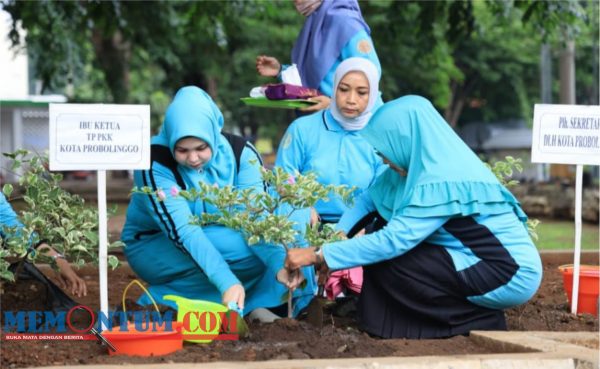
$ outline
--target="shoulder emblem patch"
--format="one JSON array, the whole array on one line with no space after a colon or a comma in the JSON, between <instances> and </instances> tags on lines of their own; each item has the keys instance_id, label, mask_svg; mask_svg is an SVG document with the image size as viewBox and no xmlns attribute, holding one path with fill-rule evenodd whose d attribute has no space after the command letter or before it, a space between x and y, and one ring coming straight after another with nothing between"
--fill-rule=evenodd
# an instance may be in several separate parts
<instances>
[{"instance_id":1,"label":"shoulder emblem patch","mask_svg":"<svg viewBox=\"0 0 600 369\"><path fill-rule=\"evenodd\" d=\"M289 132L288 134L286 134L285 138L284 138L282 146L283 146L283 149L287 149L290 145L292 140L292 136Z\"/></svg>"},{"instance_id":2,"label":"shoulder emblem patch","mask_svg":"<svg viewBox=\"0 0 600 369\"><path fill-rule=\"evenodd\" d=\"M371 42L367 39L363 39L357 43L357 49L360 53L365 54L367 54L371 52L372 51L372 47Z\"/></svg>"}]
</instances>

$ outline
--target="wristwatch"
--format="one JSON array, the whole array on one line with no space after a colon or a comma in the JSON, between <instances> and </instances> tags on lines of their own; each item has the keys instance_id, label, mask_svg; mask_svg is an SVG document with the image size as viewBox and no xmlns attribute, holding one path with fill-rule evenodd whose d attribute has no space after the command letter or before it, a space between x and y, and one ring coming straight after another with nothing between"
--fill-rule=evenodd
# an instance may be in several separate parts
<instances>
[{"instance_id":1,"label":"wristwatch","mask_svg":"<svg viewBox=\"0 0 600 369\"><path fill-rule=\"evenodd\" d=\"M58 259L63 259L67 260L66 259L64 255L60 253L57 253L54 255L50 257L55 261Z\"/></svg>"},{"instance_id":2,"label":"wristwatch","mask_svg":"<svg viewBox=\"0 0 600 369\"><path fill-rule=\"evenodd\" d=\"M317 248L319 249L315 249L316 262L315 265L317 266L321 266L324 262L323 249L321 248Z\"/></svg>"}]
</instances>

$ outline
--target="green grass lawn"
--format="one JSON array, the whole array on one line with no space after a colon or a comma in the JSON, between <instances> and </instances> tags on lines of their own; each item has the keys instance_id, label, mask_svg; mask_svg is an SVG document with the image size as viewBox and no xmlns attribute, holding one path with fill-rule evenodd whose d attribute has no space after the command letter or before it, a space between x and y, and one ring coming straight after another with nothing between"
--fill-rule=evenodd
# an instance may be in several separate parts
<instances>
[{"instance_id":1,"label":"green grass lawn","mask_svg":"<svg viewBox=\"0 0 600 369\"><path fill-rule=\"evenodd\" d=\"M536 230L539 238L536 242L537 248L541 250L564 249L574 249L575 245L575 225L574 221L562 221L549 219L541 221ZM585 250L598 250L599 246L599 228L598 224L588 223L582 223L582 232L581 247Z\"/></svg>"}]
</instances>

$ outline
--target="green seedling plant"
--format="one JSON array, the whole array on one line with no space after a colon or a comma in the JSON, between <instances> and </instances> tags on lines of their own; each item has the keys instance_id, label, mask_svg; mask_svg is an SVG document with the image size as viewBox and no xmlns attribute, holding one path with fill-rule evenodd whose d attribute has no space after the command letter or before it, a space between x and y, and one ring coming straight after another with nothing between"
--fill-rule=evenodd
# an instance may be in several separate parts
<instances>
[{"instance_id":1,"label":"green seedling plant","mask_svg":"<svg viewBox=\"0 0 600 369\"><path fill-rule=\"evenodd\" d=\"M2 233L10 236L4 240L0 238L0 279L14 281L15 277L9 269L10 260L26 258L32 262L40 260L51 264L53 268L57 268L55 260L46 256L40 252L33 252L31 246L44 241L78 267L90 262L98 264L98 214L96 209L86 205L84 199L61 188L62 174L49 172L47 155L33 154L26 150L19 150L13 153L4 153L12 162L12 172L23 167L24 173L20 177L18 183L21 190L20 195L10 198L15 192L12 184L5 184L2 190L7 199L24 201L26 208L18 215L23 228L19 230L14 227L3 226ZM108 264L114 269L120 264L116 256L108 255ZM123 246L122 242L116 241L107 246L109 250Z\"/></svg>"},{"instance_id":2,"label":"green seedling plant","mask_svg":"<svg viewBox=\"0 0 600 369\"><path fill-rule=\"evenodd\" d=\"M262 179L268 189L264 192L253 189L238 189L231 186L220 187L204 183L199 183L199 188L179 191L175 188L170 189L169 195L183 198L189 201L200 200L213 207L216 211L195 216L189 221L194 225L203 226L213 224L219 224L240 232L250 246L261 243L283 247L286 252L292 248L299 247L303 237L309 245L319 248L326 243L343 239L343 236L329 225L307 224L304 230L298 228L290 217L296 212L312 208L319 200L328 201L331 196L338 196L346 203L350 204L355 187L328 185L319 184L314 173L292 176L280 168L269 170L261 168ZM159 200L164 200L168 196L162 188L155 191L150 187L134 188L133 193L153 194ZM293 310L292 291L288 291L282 298L282 302L288 301L288 318L292 317Z\"/></svg>"},{"instance_id":3,"label":"green seedling plant","mask_svg":"<svg viewBox=\"0 0 600 369\"><path fill-rule=\"evenodd\" d=\"M493 173L497 178L501 184L508 188L513 187L518 185L520 181L512 179L515 170L519 172L519 173L523 171L522 160L521 158L515 158L511 156L506 156L504 161L497 161L492 165L486 162L485 164ZM527 222L528 231L530 235L534 240L538 241L538 235L536 231L536 228L540 222L538 219L528 219Z\"/></svg>"}]
</instances>

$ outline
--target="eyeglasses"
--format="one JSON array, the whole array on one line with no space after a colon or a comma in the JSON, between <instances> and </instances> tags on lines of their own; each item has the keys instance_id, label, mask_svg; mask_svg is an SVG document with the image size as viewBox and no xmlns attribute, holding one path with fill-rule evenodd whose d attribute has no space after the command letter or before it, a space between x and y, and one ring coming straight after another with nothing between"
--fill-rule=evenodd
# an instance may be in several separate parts
<instances>
[{"instance_id":1,"label":"eyeglasses","mask_svg":"<svg viewBox=\"0 0 600 369\"><path fill-rule=\"evenodd\" d=\"M376 149L374 149L375 154L383 159L384 157L382 153Z\"/></svg>"}]
</instances>

